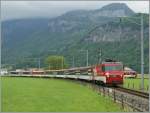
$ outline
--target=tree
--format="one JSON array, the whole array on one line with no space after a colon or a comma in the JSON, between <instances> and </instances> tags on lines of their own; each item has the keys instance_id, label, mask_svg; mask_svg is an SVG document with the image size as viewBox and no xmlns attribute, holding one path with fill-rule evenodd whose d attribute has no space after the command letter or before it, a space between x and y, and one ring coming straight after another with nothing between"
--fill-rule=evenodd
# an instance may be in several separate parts
<instances>
[{"instance_id":1,"label":"tree","mask_svg":"<svg viewBox=\"0 0 150 113\"><path fill-rule=\"evenodd\" d=\"M46 68L50 70L61 69L67 68L67 65L63 56L48 56L45 60Z\"/></svg>"}]
</instances>

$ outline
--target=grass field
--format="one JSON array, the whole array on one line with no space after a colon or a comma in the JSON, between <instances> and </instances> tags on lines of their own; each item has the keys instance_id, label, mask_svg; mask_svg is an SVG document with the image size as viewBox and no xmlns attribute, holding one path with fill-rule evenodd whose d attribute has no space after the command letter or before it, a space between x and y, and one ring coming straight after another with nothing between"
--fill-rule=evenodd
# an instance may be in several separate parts
<instances>
[{"instance_id":1,"label":"grass field","mask_svg":"<svg viewBox=\"0 0 150 113\"><path fill-rule=\"evenodd\" d=\"M85 86L79 85L81 84L74 83L70 81L53 79L35 78L7 77L3 77L1 78L2 82L2 111L5 112L19 112L23 111L30 112L51 112L55 111L60 112L79 111L77 112L88 111L95 111L99 112L106 111L111 111L113 112L118 111L122 111L121 106L115 103L109 99L101 96L92 90Z\"/></svg>"},{"instance_id":2,"label":"grass field","mask_svg":"<svg viewBox=\"0 0 150 113\"><path fill-rule=\"evenodd\" d=\"M141 79L137 78L125 78L124 81L124 87L128 88L132 88L138 90L140 90L141 86ZM148 91L149 89L149 79L144 79L144 87L145 89L143 90Z\"/></svg>"}]
</instances>

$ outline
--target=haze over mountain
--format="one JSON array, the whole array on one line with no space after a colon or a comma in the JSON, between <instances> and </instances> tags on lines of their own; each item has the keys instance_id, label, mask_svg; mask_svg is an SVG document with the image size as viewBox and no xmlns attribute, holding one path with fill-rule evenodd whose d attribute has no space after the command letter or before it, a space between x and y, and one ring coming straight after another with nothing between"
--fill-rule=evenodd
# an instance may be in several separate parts
<instances>
[{"instance_id":1,"label":"haze over mountain","mask_svg":"<svg viewBox=\"0 0 150 113\"><path fill-rule=\"evenodd\" d=\"M19 19L26 18L41 18L39 17L46 18L51 18L59 16L67 12L75 10L94 10L99 9L105 5L107 5L111 3L124 3L135 12L138 13L149 13L149 1L2 1L1 4L1 20Z\"/></svg>"},{"instance_id":2,"label":"haze over mountain","mask_svg":"<svg viewBox=\"0 0 150 113\"><path fill-rule=\"evenodd\" d=\"M47 19L48 18L43 19L39 18L35 19L23 19L11 20L2 22L2 64L14 64L18 67L29 65L34 67L37 66L36 62L32 62L30 63L23 60L24 57L33 58L39 58L44 59L47 55L54 54L63 54L66 58L67 62L71 65L73 55L75 58L76 62L75 66L83 66L86 64L86 60L81 60L85 57L84 53L78 52L82 49L89 50L89 63L92 65L98 63L98 52L101 47L103 55L103 59L107 58L111 58L119 60L124 62L124 64L129 66L139 71L140 69L140 33L139 26L129 22L127 20L130 16L139 17L141 16L133 12L126 4L120 3L114 3L105 6L100 9L96 10L88 10L90 11L82 10L77 10L69 12L55 18ZM148 72L148 40L147 42L148 36L148 15L144 14L144 25L145 53L145 58L146 64L145 68ZM119 17L124 18L121 22ZM57 50L57 52L53 52L50 50ZM134 21L141 22L136 20Z\"/></svg>"}]
</instances>

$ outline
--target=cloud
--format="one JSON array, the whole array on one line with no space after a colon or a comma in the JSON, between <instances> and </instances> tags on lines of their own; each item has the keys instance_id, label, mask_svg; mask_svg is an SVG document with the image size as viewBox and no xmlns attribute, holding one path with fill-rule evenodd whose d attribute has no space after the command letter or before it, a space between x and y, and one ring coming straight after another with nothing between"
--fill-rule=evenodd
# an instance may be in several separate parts
<instances>
[{"instance_id":1,"label":"cloud","mask_svg":"<svg viewBox=\"0 0 150 113\"><path fill-rule=\"evenodd\" d=\"M2 20L20 18L37 17L46 17L50 18L53 17L58 16L68 11L80 9L89 10L98 9L105 5L109 4L110 3L117 3L115 2L122 3L126 3L130 8L136 12L144 12L148 13L149 9L149 2L147 1L1 1L1 14Z\"/></svg>"}]
</instances>

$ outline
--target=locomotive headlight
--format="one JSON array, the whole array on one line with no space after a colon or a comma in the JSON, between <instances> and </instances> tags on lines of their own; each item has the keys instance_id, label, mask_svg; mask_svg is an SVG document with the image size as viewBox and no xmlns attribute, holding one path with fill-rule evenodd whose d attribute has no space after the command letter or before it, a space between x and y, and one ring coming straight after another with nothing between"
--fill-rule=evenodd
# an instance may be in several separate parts
<instances>
[{"instance_id":1,"label":"locomotive headlight","mask_svg":"<svg viewBox=\"0 0 150 113\"><path fill-rule=\"evenodd\" d=\"M108 78L109 77L109 73L108 72L105 74Z\"/></svg>"},{"instance_id":2,"label":"locomotive headlight","mask_svg":"<svg viewBox=\"0 0 150 113\"><path fill-rule=\"evenodd\" d=\"M123 77L123 74L121 74L121 77Z\"/></svg>"}]
</instances>

